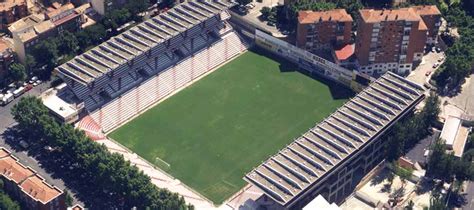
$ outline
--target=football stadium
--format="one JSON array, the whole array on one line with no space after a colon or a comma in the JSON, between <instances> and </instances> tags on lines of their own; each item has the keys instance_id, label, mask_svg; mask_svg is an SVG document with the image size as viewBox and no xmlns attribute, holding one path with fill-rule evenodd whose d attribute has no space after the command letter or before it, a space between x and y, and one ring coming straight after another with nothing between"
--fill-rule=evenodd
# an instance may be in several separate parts
<instances>
[{"instance_id":1,"label":"football stadium","mask_svg":"<svg viewBox=\"0 0 474 210\"><path fill-rule=\"evenodd\" d=\"M220 203L244 186L243 175L270 155L276 152L307 129L327 116L345 102L351 92L343 88L338 88L337 96L333 96L328 86L296 71L297 67L279 59L275 60L266 56L249 51L221 67L214 72L159 104L111 133L110 137L136 152L149 161L165 169L174 176L215 202ZM161 165L162 160L168 164Z\"/></svg>"},{"instance_id":2,"label":"football stadium","mask_svg":"<svg viewBox=\"0 0 474 210\"><path fill-rule=\"evenodd\" d=\"M55 73L66 82L66 87L59 93L69 106L46 105L65 122L73 122L93 140L111 139L126 148L207 198L215 205L220 204L249 183L262 191L263 203L291 208L301 208L319 193L331 202L338 202L356 185L358 180L380 162L382 144L378 137L423 99L424 88L389 72L376 80L363 79L360 75L258 31L254 37L245 37L229 24L230 15L228 9L235 4L228 0L186 1L112 38L56 68ZM70 114L77 109L77 116ZM350 89L359 92L356 96Z\"/></svg>"}]
</instances>

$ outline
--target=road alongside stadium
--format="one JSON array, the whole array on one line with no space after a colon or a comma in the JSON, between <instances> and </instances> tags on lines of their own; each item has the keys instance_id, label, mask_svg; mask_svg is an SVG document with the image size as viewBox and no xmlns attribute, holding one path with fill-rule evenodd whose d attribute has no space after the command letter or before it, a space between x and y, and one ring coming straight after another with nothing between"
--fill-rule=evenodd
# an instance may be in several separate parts
<instances>
[{"instance_id":1,"label":"road alongside stadium","mask_svg":"<svg viewBox=\"0 0 474 210\"><path fill-rule=\"evenodd\" d=\"M73 205L78 204L84 206L83 202L77 199L73 191L66 186L63 180L46 171L36 159L28 154L25 150L19 149L18 145L11 145L11 142L7 143L6 140L9 136L8 133L8 129L16 124L16 123L11 114L11 108L20 101L21 98L28 96L38 96L45 90L50 87L50 82L45 82L35 87L21 96L15 99L10 103L2 107L0 105L0 147L3 147L10 151L13 155L17 157L21 163L32 168L34 170L46 180L46 182L59 188L63 190L67 190L73 198Z\"/></svg>"}]
</instances>

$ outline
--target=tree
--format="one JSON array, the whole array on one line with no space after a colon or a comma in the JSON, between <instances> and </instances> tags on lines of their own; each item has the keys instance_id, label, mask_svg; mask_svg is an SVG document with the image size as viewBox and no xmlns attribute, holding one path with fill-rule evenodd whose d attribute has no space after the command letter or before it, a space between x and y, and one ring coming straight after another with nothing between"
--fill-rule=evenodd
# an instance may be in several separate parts
<instances>
[{"instance_id":1,"label":"tree","mask_svg":"<svg viewBox=\"0 0 474 210\"><path fill-rule=\"evenodd\" d=\"M130 20L132 16L130 12L125 8L121 9L115 10L107 14L106 15L103 20L103 23L106 28L110 28L115 31L122 25L126 23Z\"/></svg>"},{"instance_id":2,"label":"tree","mask_svg":"<svg viewBox=\"0 0 474 210\"><path fill-rule=\"evenodd\" d=\"M26 63L25 68L26 68L28 72L32 72L34 68L37 64L36 60L31 54L27 54L26 56L25 63Z\"/></svg>"},{"instance_id":3,"label":"tree","mask_svg":"<svg viewBox=\"0 0 474 210\"><path fill-rule=\"evenodd\" d=\"M472 162L464 159L457 159L454 155L450 154L446 154L446 147L443 140L438 139L433 143L432 149L427 165L427 174L433 177L441 180L445 182L451 182L455 179L459 181L474 180L474 167Z\"/></svg>"},{"instance_id":4,"label":"tree","mask_svg":"<svg viewBox=\"0 0 474 210\"><path fill-rule=\"evenodd\" d=\"M96 45L101 43L105 40L107 36L106 29L103 24L96 24L86 28L77 34L78 45L80 46L82 52L84 52L89 46Z\"/></svg>"},{"instance_id":5,"label":"tree","mask_svg":"<svg viewBox=\"0 0 474 210\"><path fill-rule=\"evenodd\" d=\"M263 6L261 10L260 10L262 18L265 19L267 19L271 12L271 8L266 6L264 6L264 8Z\"/></svg>"},{"instance_id":6,"label":"tree","mask_svg":"<svg viewBox=\"0 0 474 210\"><path fill-rule=\"evenodd\" d=\"M149 1L147 0L135 0L133 1L129 1L125 6L135 19L138 20L138 14L143 12L146 11L149 6Z\"/></svg>"},{"instance_id":7,"label":"tree","mask_svg":"<svg viewBox=\"0 0 474 210\"><path fill-rule=\"evenodd\" d=\"M8 195L3 192L0 192L0 209L11 210L20 210L20 207L18 203L10 198Z\"/></svg>"},{"instance_id":8,"label":"tree","mask_svg":"<svg viewBox=\"0 0 474 210\"><path fill-rule=\"evenodd\" d=\"M429 97L427 97L425 101L425 105L420 114L420 119L426 124L432 126L438 121L438 117L441 111L440 106L439 108L440 103L439 96L435 93L431 93Z\"/></svg>"},{"instance_id":9,"label":"tree","mask_svg":"<svg viewBox=\"0 0 474 210\"><path fill-rule=\"evenodd\" d=\"M160 8L170 8L174 7L174 6L177 1L175 0L162 0L160 4L159 3Z\"/></svg>"},{"instance_id":10,"label":"tree","mask_svg":"<svg viewBox=\"0 0 474 210\"><path fill-rule=\"evenodd\" d=\"M7 194L5 194L3 190L4 188L4 184L2 180L0 178L0 209L13 210L20 210L20 207L18 203L10 198Z\"/></svg>"},{"instance_id":11,"label":"tree","mask_svg":"<svg viewBox=\"0 0 474 210\"><path fill-rule=\"evenodd\" d=\"M237 0L237 2L238 4L243 6L248 4L252 2L252 0Z\"/></svg>"},{"instance_id":12,"label":"tree","mask_svg":"<svg viewBox=\"0 0 474 210\"><path fill-rule=\"evenodd\" d=\"M46 145L56 148L55 153L55 162L72 167L72 169L67 168L61 169L64 175L70 174L77 184L84 187L81 192L93 199L93 209L129 209L135 207L139 209L186 209L191 206L185 204L184 198L165 189L160 189L151 183L150 177L147 176L135 166L132 166L129 161L126 161L122 155L115 153L110 153L105 146L92 141L85 135L83 131L76 130L72 125L66 124L60 124L52 117L48 114L48 110L41 102L41 100L34 97L24 97L13 107L12 112L14 118L18 123L18 128L25 138L30 138L32 148L41 148ZM81 173L81 177L76 175Z\"/></svg>"},{"instance_id":13,"label":"tree","mask_svg":"<svg viewBox=\"0 0 474 210\"><path fill-rule=\"evenodd\" d=\"M445 204L444 203L444 196L439 195L437 196L432 196L430 199L430 206L427 208L425 209L430 210L443 210L447 209Z\"/></svg>"},{"instance_id":14,"label":"tree","mask_svg":"<svg viewBox=\"0 0 474 210\"><path fill-rule=\"evenodd\" d=\"M20 128L25 128L27 131L30 130L30 134L34 136L38 136L38 134L34 132L40 132L41 127L38 124L40 120L39 116L48 115L48 110L42 103L40 99L33 97L28 96L20 99L19 103L14 106L11 110L12 114L14 117L15 121L22 125Z\"/></svg>"},{"instance_id":15,"label":"tree","mask_svg":"<svg viewBox=\"0 0 474 210\"><path fill-rule=\"evenodd\" d=\"M413 210L414 208L414 202L411 200L410 200L407 205L406 207L405 205L405 210Z\"/></svg>"},{"instance_id":16,"label":"tree","mask_svg":"<svg viewBox=\"0 0 474 210\"><path fill-rule=\"evenodd\" d=\"M17 82L21 82L25 81L27 77L26 71L26 67L19 63L14 63L10 65L9 70L10 77L13 81Z\"/></svg>"},{"instance_id":17,"label":"tree","mask_svg":"<svg viewBox=\"0 0 474 210\"><path fill-rule=\"evenodd\" d=\"M58 47L57 42L54 38L49 38L47 39L42 41L33 48L32 53L32 54L37 62L40 62L41 65L47 65L47 69L53 69L55 66L57 62L59 55Z\"/></svg>"},{"instance_id":18,"label":"tree","mask_svg":"<svg viewBox=\"0 0 474 210\"><path fill-rule=\"evenodd\" d=\"M73 203L73 199L69 193L69 192L65 190L66 197L65 204L66 202L66 206L71 207Z\"/></svg>"},{"instance_id":19,"label":"tree","mask_svg":"<svg viewBox=\"0 0 474 210\"><path fill-rule=\"evenodd\" d=\"M68 31L65 31L61 33L58 38L58 50L60 54L65 55L75 55L79 47L77 38L72 33Z\"/></svg>"}]
</instances>

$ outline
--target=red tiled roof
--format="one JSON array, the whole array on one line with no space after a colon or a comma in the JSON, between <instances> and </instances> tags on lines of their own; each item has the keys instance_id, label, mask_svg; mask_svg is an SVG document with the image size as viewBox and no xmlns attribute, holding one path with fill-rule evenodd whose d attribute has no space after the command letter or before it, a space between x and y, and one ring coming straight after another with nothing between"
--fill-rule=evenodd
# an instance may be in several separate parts
<instances>
[{"instance_id":1,"label":"red tiled roof","mask_svg":"<svg viewBox=\"0 0 474 210\"><path fill-rule=\"evenodd\" d=\"M77 17L78 16L80 15L75 12L73 12L73 13L69 15L57 20L53 22L56 26L60 25L68 21Z\"/></svg>"},{"instance_id":2,"label":"red tiled roof","mask_svg":"<svg viewBox=\"0 0 474 210\"><path fill-rule=\"evenodd\" d=\"M419 6L414 6L412 7L415 11L417 14L422 15L441 15L441 13L437 7L438 6L432 5L421 5Z\"/></svg>"},{"instance_id":3,"label":"red tiled roof","mask_svg":"<svg viewBox=\"0 0 474 210\"><path fill-rule=\"evenodd\" d=\"M338 60L345 60L347 59L354 54L354 44L348 44L343 47L337 50L335 50L335 53Z\"/></svg>"},{"instance_id":4,"label":"red tiled roof","mask_svg":"<svg viewBox=\"0 0 474 210\"><path fill-rule=\"evenodd\" d=\"M352 22L353 20L351 16L343 9L333 9L335 10L321 11L299 11L298 14L298 22L301 24L313 23L322 20L320 21L325 21L346 22Z\"/></svg>"}]
</instances>

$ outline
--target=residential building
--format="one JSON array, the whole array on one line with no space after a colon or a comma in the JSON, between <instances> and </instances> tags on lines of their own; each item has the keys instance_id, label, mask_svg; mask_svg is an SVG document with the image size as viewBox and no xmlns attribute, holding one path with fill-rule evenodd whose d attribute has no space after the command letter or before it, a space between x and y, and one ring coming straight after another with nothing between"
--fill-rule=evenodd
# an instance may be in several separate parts
<instances>
[{"instance_id":1,"label":"residential building","mask_svg":"<svg viewBox=\"0 0 474 210\"><path fill-rule=\"evenodd\" d=\"M364 9L359 11L360 17L358 21L357 36L355 50L355 54L358 61L358 69L363 73L375 75L379 75L387 71L391 71L400 74L405 74L411 71L414 62L418 62L422 59L427 36L428 29L421 17L417 14L413 8L402 8L393 10L384 10Z\"/></svg>"},{"instance_id":2,"label":"residential building","mask_svg":"<svg viewBox=\"0 0 474 210\"><path fill-rule=\"evenodd\" d=\"M52 6L48 8L48 11L44 14L46 15L46 19L51 21L56 29L58 33L60 33L65 30L70 31L75 31L80 29L81 25L81 18L80 14L75 11L75 7L72 3L68 3L64 5L60 5L54 2Z\"/></svg>"},{"instance_id":3,"label":"residential building","mask_svg":"<svg viewBox=\"0 0 474 210\"><path fill-rule=\"evenodd\" d=\"M126 0L90 0L90 2L93 8L101 15L105 15L109 12L113 10L122 8L124 5L128 3L128 1Z\"/></svg>"},{"instance_id":4,"label":"residential building","mask_svg":"<svg viewBox=\"0 0 474 210\"><path fill-rule=\"evenodd\" d=\"M19 19L28 15L28 12L26 0L2 0L4 1L0 1L0 30L6 30L8 27L8 25L18 20Z\"/></svg>"},{"instance_id":5,"label":"residential building","mask_svg":"<svg viewBox=\"0 0 474 210\"><path fill-rule=\"evenodd\" d=\"M49 184L39 175L32 168L25 166L19 162L17 158L11 155L9 151L4 148L0 148L0 176L4 184L4 190L17 199L28 209L37 210L66 210L65 196L66 197L64 192L58 188Z\"/></svg>"},{"instance_id":6,"label":"residential building","mask_svg":"<svg viewBox=\"0 0 474 210\"><path fill-rule=\"evenodd\" d=\"M324 48L328 48L342 46L349 43L351 39L351 34L353 19L344 9L335 9L333 10L316 12L314 11L301 11L298 13L297 36L297 46L310 51L318 50Z\"/></svg>"},{"instance_id":7,"label":"residential building","mask_svg":"<svg viewBox=\"0 0 474 210\"><path fill-rule=\"evenodd\" d=\"M415 11L420 16L427 27L428 28L428 32L427 39L426 43L430 45L436 44L439 32L439 28L441 24L441 13L438 8L434 5L424 5L420 6L414 6L412 7Z\"/></svg>"},{"instance_id":8,"label":"residential building","mask_svg":"<svg viewBox=\"0 0 474 210\"><path fill-rule=\"evenodd\" d=\"M8 42L3 39L0 39L0 84L4 82L5 82L7 74L8 74L8 69L11 63L13 63L14 59L14 55L12 50Z\"/></svg>"},{"instance_id":9,"label":"residential building","mask_svg":"<svg viewBox=\"0 0 474 210\"><path fill-rule=\"evenodd\" d=\"M40 41L52 36L56 36L66 30L69 31L78 31L81 27L81 15L74 10L74 6L70 3L60 6L53 4L46 13L34 14L21 19L11 25L9 29L12 35L14 44L14 49L20 62L24 63L26 60L26 53L31 49Z\"/></svg>"}]
</instances>

